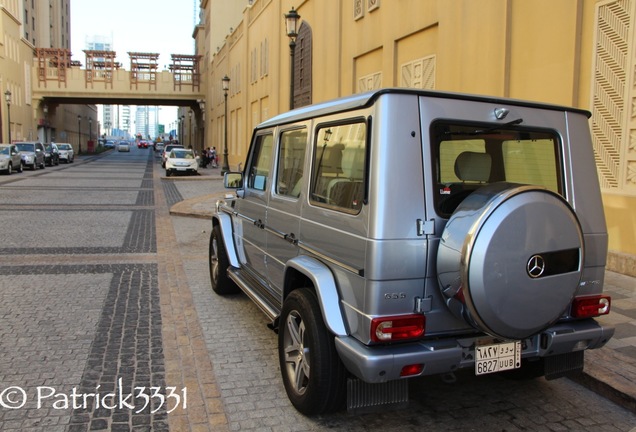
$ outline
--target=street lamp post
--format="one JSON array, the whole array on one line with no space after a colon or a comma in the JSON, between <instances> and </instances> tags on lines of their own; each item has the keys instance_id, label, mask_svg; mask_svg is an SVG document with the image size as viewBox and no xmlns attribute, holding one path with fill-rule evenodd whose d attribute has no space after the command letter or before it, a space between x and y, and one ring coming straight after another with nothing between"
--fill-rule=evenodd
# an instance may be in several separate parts
<instances>
[{"instance_id":1,"label":"street lamp post","mask_svg":"<svg viewBox=\"0 0 636 432\"><path fill-rule=\"evenodd\" d=\"M225 111L224 118L224 143L223 164L221 174L229 173L228 148L227 119L228 116L227 111L227 99L229 88L230 79L226 74L222 79L222 87L224 94L224 107Z\"/></svg>"},{"instance_id":2,"label":"street lamp post","mask_svg":"<svg viewBox=\"0 0 636 432\"><path fill-rule=\"evenodd\" d=\"M88 119L89 123L89 142L92 142L92 118L90 118Z\"/></svg>"},{"instance_id":3,"label":"street lamp post","mask_svg":"<svg viewBox=\"0 0 636 432\"><path fill-rule=\"evenodd\" d=\"M81 154L81 115L79 115L77 116L78 122L78 154Z\"/></svg>"},{"instance_id":4,"label":"street lamp post","mask_svg":"<svg viewBox=\"0 0 636 432\"><path fill-rule=\"evenodd\" d=\"M4 94L5 96L5 100L7 105L8 123L8 141L9 145L12 142L11 137L11 126L10 113L11 97L11 93L8 89Z\"/></svg>"},{"instance_id":5,"label":"street lamp post","mask_svg":"<svg viewBox=\"0 0 636 432\"><path fill-rule=\"evenodd\" d=\"M293 8L285 15L286 29L287 35L290 39L290 57L291 62L290 67L290 109L294 109L294 91L295 69L295 55L296 39L298 35L297 27L300 16Z\"/></svg>"},{"instance_id":6,"label":"street lamp post","mask_svg":"<svg viewBox=\"0 0 636 432\"><path fill-rule=\"evenodd\" d=\"M47 125L48 121L47 122L48 116L48 106L45 104L44 106L43 104L44 122L44 142L47 143L48 141L48 129Z\"/></svg>"},{"instance_id":7,"label":"street lamp post","mask_svg":"<svg viewBox=\"0 0 636 432\"><path fill-rule=\"evenodd\" d=\"M193 149L193 138L192 125L192 121L193 111L191 110L189 110L189 127L188 131L189 143L189 148Z\"/></svg>"},{"instance_id":8,"label":"street lamp post","mask_svg":"<svg viewBox=\"0 0 636 432\"><path fill-rule=\"evenodd\" d=\"M181 115L180 120L180 124L181 124L180 128L181 136L180 140L180 144L185 145L185 133L184 129L185 123L185 115Z\"/></svg>"}]
</instances>

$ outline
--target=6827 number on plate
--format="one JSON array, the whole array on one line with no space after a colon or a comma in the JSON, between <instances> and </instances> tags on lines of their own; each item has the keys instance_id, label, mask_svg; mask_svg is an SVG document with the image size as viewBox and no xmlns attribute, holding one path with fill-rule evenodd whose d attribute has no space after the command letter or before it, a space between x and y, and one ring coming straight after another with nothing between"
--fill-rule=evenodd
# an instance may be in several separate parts
<instances>
[{"instance_id":1,"label":"6827 number on plate","mask_svg":"<svg viewBox=\"0 0 636 432\"><path fill-rule=\"evenodd\" d=\"M509 342L505 343L479 346L475 346L475 375L481 375L519 368L521 364L521 342Z\"/></svg>"}]
</instances>

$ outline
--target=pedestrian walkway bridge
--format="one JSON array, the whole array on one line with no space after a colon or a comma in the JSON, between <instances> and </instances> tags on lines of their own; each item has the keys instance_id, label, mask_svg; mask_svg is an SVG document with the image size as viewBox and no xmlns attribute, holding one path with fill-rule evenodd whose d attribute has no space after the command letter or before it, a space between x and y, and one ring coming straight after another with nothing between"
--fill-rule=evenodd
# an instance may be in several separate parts
<instances>
[{"instance_id":1,"label":"pedestrian walkway bridge","mask_svg":"<svg viewBox=\"0 0 636 432\"><path fill-rule=\"evenodd\" d=\"M115 61L116 51L97 51L85 50L86 60L84 67L78 62L71 60L70 50L37 48L33 72L32 99L41 103L46 102L50 104L110 104L197 106L197 102L205 98L201 90L200 56L172 54L172 62L166 70L159 71L158 60L159 54L149 53L129 52L130 62L130 70L123 69L121 64Z\"/></svg>"}]
</instances>

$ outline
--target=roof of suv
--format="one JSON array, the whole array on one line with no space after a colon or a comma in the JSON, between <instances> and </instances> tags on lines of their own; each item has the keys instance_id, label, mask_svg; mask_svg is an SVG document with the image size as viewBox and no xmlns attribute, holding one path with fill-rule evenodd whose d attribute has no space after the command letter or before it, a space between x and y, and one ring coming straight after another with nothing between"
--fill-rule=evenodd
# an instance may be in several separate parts
<instances>
[{"instance_id":1,"label":"roof of suv","mask_svg":"<svg viewBox=\"0 0 636 432\"><path fill-rule=\"evenodd\" d=\"M281 124L290 123L329 114L338 113L369 106L383 94L411 94L419 96L426 96L439 98L469 100L492 103L504 103L508 105L519 105L551 110L577 112L591 118L591 113L587 110L551 104L490 96L437 91L400 88L386 88L358 94L356 94L299 108L273 117L261 123L257 128L266 128Z\"/></svg>"}]
</instances>

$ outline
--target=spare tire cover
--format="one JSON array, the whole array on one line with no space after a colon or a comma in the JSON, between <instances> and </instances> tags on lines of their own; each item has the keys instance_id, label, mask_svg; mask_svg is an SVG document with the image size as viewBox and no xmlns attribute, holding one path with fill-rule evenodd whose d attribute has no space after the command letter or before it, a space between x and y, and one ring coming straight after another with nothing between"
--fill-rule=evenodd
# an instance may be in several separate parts
<instances>
[{"instance_id":1,"label":"spare tire cover","mask_svg":"<svg viewBox=\"0 0 636 432\"><path fill-rule=\"evenodd\" d=\"M538 186L519 185L508 183L493 183L474 192L460 204L448 221L441 238L437 259L438 280L447 304L453 313L481 331L503 339L523 339L539 332L558 320L571 302L580 280L583 260L583 237L578 219L569 205L561 196Z\"/></svg>"}]
</instances>

